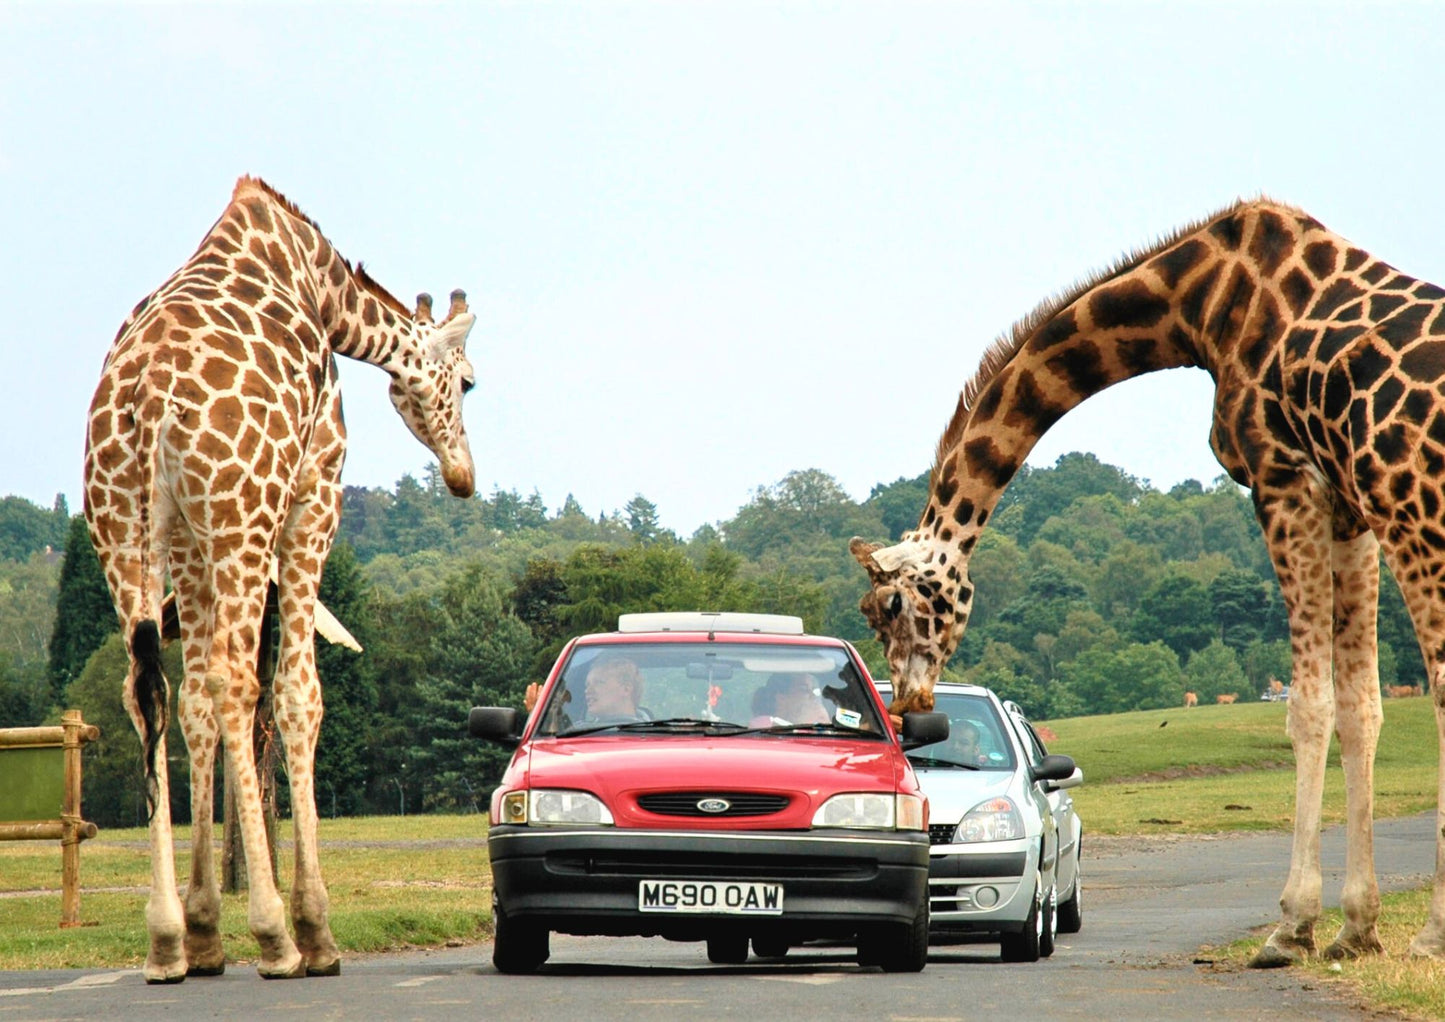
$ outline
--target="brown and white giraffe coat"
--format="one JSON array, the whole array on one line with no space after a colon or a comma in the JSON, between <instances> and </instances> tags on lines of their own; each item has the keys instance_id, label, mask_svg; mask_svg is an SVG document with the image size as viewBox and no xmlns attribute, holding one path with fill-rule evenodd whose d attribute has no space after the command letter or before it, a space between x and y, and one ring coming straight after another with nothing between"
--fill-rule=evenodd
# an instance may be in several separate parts
<instances>
[{"instance_id":1,"label":"brown and white giraffe coat","mask_svg":"<svg viewBox=\"0 0 1445 1022\"><path fill-rule=\"evenodd\" d=\"M462 497L473 493L473 465L461 415L462 396L475 380L463 346L475 319L458 291L446 320L434 324L426 295L413 313L337 253L313 222L264 182L242 177L225 211L187 263L131 313L110 350L90 409L84 475L85 514L132 656L123 700L141 738L151 814L152 884L146 915L151 944L144 975L152 983L223 971L219 890L212 860L213 764L218 739L235 785L249 880L249 925L261 945L260 973L267 976L335 973L341 961L327 921L328 897L318 866L313 764L323 707L312 642L317 590L339 519L345 434L333 354L368 361L389 373L391 399L412 432L438 456L448 489ZM274 685L276 721L285 746L293 806L296 862L290 909L296 937L289 936L267 849L251 741L253 712L259 697L256 656L268 584L276 579L282 625ZM161 606L168 577L174 586L186 668L177 708L190 756L194 865L183 909L177 894L164 746L169 688L159 661Z\"/></svg>"},{"instance_id":2,"label":"brown and white giraffe coat","mask_svg":"<svg viewBox=\"0 0 1445 1022\"><path fill-rule=\"evenodd\" d=\"M1348 846L1343 929L1326 953L1338 957L1376 950L1379 903L1371 843L1373 764L1381 717L1375 627L1380 551L1399 582L1425 652L1445 749L1445 314L1445 290L1401 273L1290 206L1263 200L1243 202L1186 228L1039 307L987 352L938 445L927 504L917 528L888 548L854 539L852 550L871 578L860 608L884 644L897 695L893 712L932 707L932 687L963 634L973 596L966 565L995 504L1039 437L1079 402L1113 384L1154 370L1190 366L1207 370L1217 384L1211 445L1231 477L1250 490L1291 618L1293 673L1287 723L1297 761L1295 838L1280 922L1254 964L1283 965L1314 949L1313 928L1320 911L1319 831L1325 761L1332 729L1339 734L1346 778ZM1431 917L1411 947L1416 954L1445 954L1445 835L1442 830ZM1445 826L1444 772L1440 823Z\"/></svg>"}]
</instances>

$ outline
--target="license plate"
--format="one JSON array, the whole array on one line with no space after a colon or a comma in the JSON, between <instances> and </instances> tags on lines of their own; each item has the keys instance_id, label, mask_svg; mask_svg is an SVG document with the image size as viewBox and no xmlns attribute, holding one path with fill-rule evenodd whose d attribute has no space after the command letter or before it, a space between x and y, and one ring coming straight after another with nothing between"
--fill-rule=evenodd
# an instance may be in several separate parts
<instances>
[{"instance_id":1,"label":"license plate","mask_svg":"<svg viewBox=\"0 0 1445 1022\"><path fill-rule=\"evenodd\" d=\"M770 883L669 880L642 880L639 886L639 910L645 912L702 914L782 915L783 910L783 885Z\"/></svg>"}]
</instances>

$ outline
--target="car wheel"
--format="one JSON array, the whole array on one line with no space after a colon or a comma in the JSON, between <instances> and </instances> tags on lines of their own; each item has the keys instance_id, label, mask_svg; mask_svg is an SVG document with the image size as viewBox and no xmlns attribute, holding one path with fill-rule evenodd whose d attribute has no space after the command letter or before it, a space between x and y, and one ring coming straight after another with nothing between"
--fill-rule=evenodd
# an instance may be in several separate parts
<instances>
[{"instance_id":1,"label":"car wheel","mask_svg":"<svg viewBox=\"0 0 1445 1022\"><path fill-rule=\"evenodd\" d=\"M1040 927L1040 958L1049 958L1055 950L1055 944L1057 920L1057 891L1055 886L1051 886L1049 892L1042 905L1043 915Z\"/></svg>"},{"instance_id":2,"label":"car wheel","mask_svg":"<svg viewBox=\"0 0 1445 1022\"><path fill-rule=\"evenodd\" d=\"M926 886L914 917L908 924L889 924L880 926L859 936L858 959L861 966L878 965L886 972L919 972L926 966L928 952L929 906L928 892Z\"/></svg>"},{"instance_id":3,"label":"car wheel","mask_svg":"<svg viewBox=\"0 0 1445 1022\"><path fill-rule=\"evenodd\" d=\"M708 938L706 942L708 960L715 964L736 965L746 963L748 956L748 939L746 935L725 935Z\"/></svg>"},{"instance_id":4,"label":"car wheel","mask_svg":"<svg viewBox=\"0 0 1445 1022\"><path fill-rule=\"evenodd\" d=\"M790 948L789 942L780 939L754 936L752 940L752 948L753 954L760 958L785 958Z\"/></svg>"},{"instance_id":5,"label":"car wheel","mask_svg":"<svg viewBox=\"0 0 1445 1022\"><path fill-rule=\"evenodd\" d=\"M510 917L502 909L494 894L493 899L494 943L492 961L498 971L507 974L526 974L534 972L550 955L549 932L546 928L535 923Z\"/></svg>"},{"instance_id":6,"label":"car wheel","mask_svg":"<svg viewBox=\"0 0 1445 1022\"><path fill-rule=\"evenodd\" d=\"M1037 962L1041 951L1042 916L1041 897L1041 879L1037 877L1030 911L1020 932L1003 934L1001 941L1001 959L1006 962Z\"/></svg>"},{"instance_id":7,"label":"car wheel","mask_svg":"<svg viewBox=\"0 0 1445 1022\"><path fill-rule=\"evenodd\" d=\"M1082 878L1080 870L1081 863L1079 854L1076 850L1076 858L1073 889L1069 898L1059 905L1057 928L1060 933L1075 933L1080 931L1082 923L1082 904L1081 900Z\"/></svg>"}]
</instances>

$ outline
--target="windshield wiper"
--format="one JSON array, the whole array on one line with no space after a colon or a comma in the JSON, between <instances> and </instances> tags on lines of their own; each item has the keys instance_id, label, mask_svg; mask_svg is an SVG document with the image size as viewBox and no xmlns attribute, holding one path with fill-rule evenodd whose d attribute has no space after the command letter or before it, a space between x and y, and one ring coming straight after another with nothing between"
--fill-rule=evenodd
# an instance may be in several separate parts
<instances>
[{"instance_id":1,"label":"windshield wiper","mask_svg":"<svg viewBox=\"0 0 1445 1022\"><path fill-rule=\"evenodd\" d=\"M850 735L873 734L860 728L852 728L833 722L816 723L783 724L760 727L745 728L735 733L742 734L794 734L800 732L818 734L846 734Z\"/></svg>"},{"instance_id":2,"label":"windshield wiper","mask_svg":"<svg viewBox=\"0 0 1445 1022\"><path fill-rule=\"evenodd\" d=\"M909 761L915 766L933 767L956 768L972 770L976 771L982 769L980 766L946 759L922 756L909 756Z\"/></svg>"}]
</instances>

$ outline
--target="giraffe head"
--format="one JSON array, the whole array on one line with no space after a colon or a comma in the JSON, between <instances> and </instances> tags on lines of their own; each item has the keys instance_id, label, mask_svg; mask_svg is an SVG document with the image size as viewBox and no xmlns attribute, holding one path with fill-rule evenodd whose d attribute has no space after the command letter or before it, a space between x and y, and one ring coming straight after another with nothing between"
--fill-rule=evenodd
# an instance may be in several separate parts
<instances>
[{"instance_id":1,"label":"giraffe head","mask_svg":"<svg viewBox=\"0 0 1445 1022\"><path fill-rule=\"evenodd\" d=\"M894 692L891 713L933 709L933 690L942 670L963 635L971 607L972 587L968 580L966 565L954 548L935 547L915 534L908 534L896 545L886 547L854 537L849 549L870 576L870 591L860 600L860 609L881 641L890 669Z\"/></svg>"},{"instance_id":2,"label":"giraffe head","mask_svg":"<svg viewBox=\"0 0 1445 1022\"><path fill-rule=\"evenodd\" d=\"M413 320L414 357L403 359L393 371L389 394L393 404L414 435L440 459L443 480L454 495L468 498L475 490L474 468L462 417L462 398L475 384L475 373L465 353L465 342L476 318L468 310L464 291L453 291L449 313L440 324L432 322L430 295L419 295Z\"/></svg>"}]
</instances>

